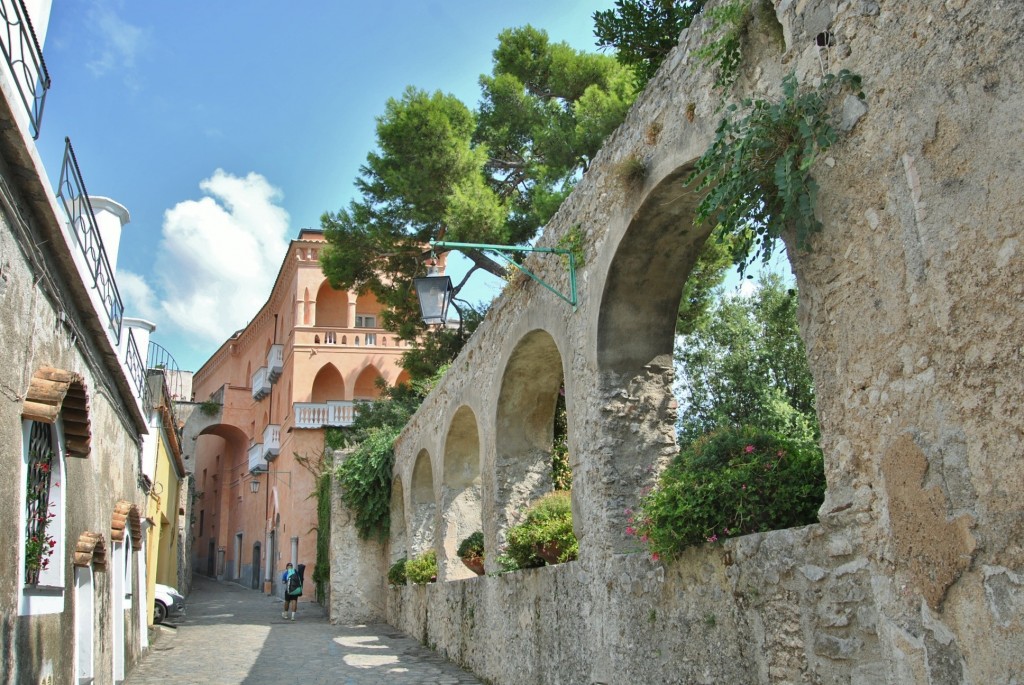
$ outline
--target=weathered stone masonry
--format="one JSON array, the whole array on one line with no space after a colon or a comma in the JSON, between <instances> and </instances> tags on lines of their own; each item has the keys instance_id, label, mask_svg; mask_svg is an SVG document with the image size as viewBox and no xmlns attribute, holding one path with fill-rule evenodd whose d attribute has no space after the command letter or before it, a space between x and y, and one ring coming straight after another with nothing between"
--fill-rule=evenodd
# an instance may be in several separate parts
<instances>
[{"instance_id":1,"label":"weathered stone masonry","mask_svg":"<svg viewBox=\"0 0 1024 685\"><path fill-rule=\"evenodd\" d=\"M821 188L817 210L824 227L806 253L789 246L800 290L800 321L818 394L828 486L818 525L736 539L691 551L669 566L649 561L624 534L624 512L675 451L671 361L674 315L682 285L708 232L691 227L696 198L681 181L712 139L722 95L712 90L713 74L692 55L703 42L700 23L688 32L547 229L541 244L553 245L576 225L587 236L577 312L530 283L510 288L398 441L391 558L434 546L442 565L438 584L385 590L383 552L362 560L335 540L334 569L362 567L349 583L361 587L360 602L334 605L336 621L383 617L495 683L881 683L1011 683L1024 671L1024 450L1022 444L1024 301L1021 261L1023 118L1024 13L1013 3L781 1L774 8L786 41L782 52L772 36L771 17L756 13L739 81L728 97L773 96L790 70L805 84L844 68L863 75L866 110L853 101L839 104L848 134L814 170ZM488 551L497 549L520 508L544 488L538 469L550 451L550 419L563 377L568 410L575 524L582 551L578 562L500 576L464 579L451 559L460 533L482 526ZM616 165L631 155L641 156L650 172L641 187L628 188L616 177ZM453 461L471 464L475 444L479 466L471 483L449 481ZM530 262L546 279L565 283L560 263L549 258ZM836 46L820 51L814 40L823 31L833 32ZM336 572L333 597L347 591Z\"/></svg>"}]
</instances>

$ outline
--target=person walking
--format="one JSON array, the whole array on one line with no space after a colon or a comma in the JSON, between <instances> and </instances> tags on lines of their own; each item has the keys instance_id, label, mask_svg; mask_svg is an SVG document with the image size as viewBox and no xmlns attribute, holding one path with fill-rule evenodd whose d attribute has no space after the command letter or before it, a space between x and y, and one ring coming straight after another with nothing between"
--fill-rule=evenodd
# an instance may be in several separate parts
<instances>
[{"instance_id":1,"label":"person walking","mask_svg":"<svg viewBox=\"0 0 1024 685\"><path fill-rule=\"evenodd\" d=\"M302 577L305 566L301 564L298 566L298 570L294 569L292 563L288 563L282 577L282 581L284 585L284 609L282 613L282 618L289 619L289 604L291 605L290 620L295 622L296 616L298 599L302 594Z\"/></svg>"}]
</instances>

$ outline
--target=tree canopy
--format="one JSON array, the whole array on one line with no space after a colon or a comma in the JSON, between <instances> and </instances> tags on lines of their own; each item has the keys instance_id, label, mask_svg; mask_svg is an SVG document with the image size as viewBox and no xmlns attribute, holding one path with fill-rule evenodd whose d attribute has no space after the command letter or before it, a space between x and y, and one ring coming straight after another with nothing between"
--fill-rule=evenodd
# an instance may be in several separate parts
<instances>
[{"instance_id":1,"label":"tree canopy","mask_svg":"<svg viewBox=\"0 0 1024 685\"><path fill-rule=\"evenodd\" d=\"M637 84L641 88L650 80L671 50L677 45L681 32L689 26L705 4L704 0L616 0L614 9L595 12L593 16L595 27L594 32L599 48L615 48L617 58L622 64L632 67L636 73Z\"/></svg>"},{"instance_id":2,"label":"tree canopy","mask_svg":"<svg viewBox=\"0 0 1024 685\"><path fill-rule=\"evenodd\" d=\"M635 96L632 72L612 57L578 51L564 42L552 43L545 31L526 26L502 31L493 54L493 73L480 77L481 101L475 112L452 95L409 87L400 97L389 99L376 125L377 149L369 154L356 182L358 197L345 208L322 215L321 222L328 244L320 259L332 287L372 291L383 305L382 324L408 340L423 334L411 281L423 272L428 241L436 240L513 245L529 242L552 216L598 151L605 137L622 122ZM456 289L456 294L477 268L504 277L504 265L480 251L465 251L474 266Z\"/></svg>"},{"instance_id":3,"label":"tree canopy","mask_svg":"<svg viewBox=\"0 0 1024 685\"><path fill-rule=\"evenodd\" d=\"M817 441L819 432L815 410L813 384L796 319L797 293L787 288L777 274L768 274L762 280L758 291L750 297L720 297L705 316L696 322L692 333L681 338L676 356L680 366L680 383L683 394L680 415L680 442L687 443L719 428L749 425L800 441Z\"/></svg>"}]
</instances>

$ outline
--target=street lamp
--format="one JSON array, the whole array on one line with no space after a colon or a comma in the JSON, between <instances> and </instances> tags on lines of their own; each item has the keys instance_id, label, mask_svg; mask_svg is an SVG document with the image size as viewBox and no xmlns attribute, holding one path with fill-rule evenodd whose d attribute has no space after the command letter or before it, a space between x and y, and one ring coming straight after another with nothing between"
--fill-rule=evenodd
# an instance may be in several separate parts
<instances>
[{"instance_id":1,"label":"street lamp","mask_svg":"<svg viewBox=\"0 0 1024 685\"><path fill-rule=\"evenodd\" d=\"M575 310L578 303L576 283L575 257L571 250L557 248L522 246L510 246L440 241L431 241L430 245L432 252L435 247L454 249L475 249L495 252L504 261L541 285L567 303ZM447 309L451 301L454 291L449 277L440 275L439 269L432 264L428 269L428 276L414 279L414 285L419 299L423 321L428 325L442 324L446 322ZM536 252L561 255L568 257L569 293L565 294L549 284L525 267L503 253L508 252Z\"/></svg>"},{"instance_id":2,"label":"street lamp","mask_svg":"<svg viewBox=\"0 0 1024 685\"><path fill-rule=\"evenodd\" d=\"M440 268L435 265L430 265L426 276L414 279L414 284L419 300L424 323L428 325L445 325L447 318L447 312L454 290L449 276L440 274Z\"/></svg>"},{"instance_id":3,"label":"street lamp","mask_svg":"<svg viewBox=\"0 0 1024 685\"><path fill-rule=\"evenodd\" d=\"M253 494L258 494L260 486L260 481L255 477L250 480L250 489Z\"/></svg>"}]
</instances>

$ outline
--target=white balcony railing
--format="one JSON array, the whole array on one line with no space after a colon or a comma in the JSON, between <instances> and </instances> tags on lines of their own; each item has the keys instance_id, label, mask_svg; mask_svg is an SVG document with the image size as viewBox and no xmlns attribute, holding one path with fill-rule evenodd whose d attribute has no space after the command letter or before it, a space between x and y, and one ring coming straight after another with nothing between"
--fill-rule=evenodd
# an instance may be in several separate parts
<instances>
[{"instance_id":1,"label":"white balcony railing","mask_svg":"<svg viewBox=\"0 0 1024 685\"><path fill-rule=\"evenodd\" d=\"M263 444L258 443L249 448L248 455L248 469L250 473L264 472L268 470L268 465L264 455L264 448Z\"/></svg>"},{"instance_id":2,"label":"white balcony railing","mask_svg":"<svg viewBox=\"0 0 1024 685\"><path fill-rule=\"evenodd\" d=\"M267 364L269 379L271 383L275 383L281 375L283 371L283 357L284 345L272 345L268 353Z\"/></svg>"},{"instance_id":3,"label":"white balcony railing","mask_svg":"<svg viewBox=\"0 0 1024 685\"><path fill-rule=\"evenodd\" d=\"M264 450L265 459L269 461L277 457L280 451L280 426L271 424L267 426L264 432L263 450Z\"/></svg>"},{"instance_id":4,"label":"white balcony railing","mask_svg":"<svg viewBox=\"0 0 1024 685\"><path fill-rule=\"evenodd\" d=\"M256 400L260 400L271 392L271 384L267 367L261 367L252 375L251 383L252 397Z\"/></svg>"},{"instance_id":5,"label":"white balcony railing","mask_svg":"<svg viewBox=\"0 0 1024 685\"><path fill-rule=\"evenodd\" d=\"M352 424L356 412L355 403L348 401L331 401L322 403L294 403L295 428L310 428L314 429L326 426L347 426Z\"/></svg>"}]
</instances>

